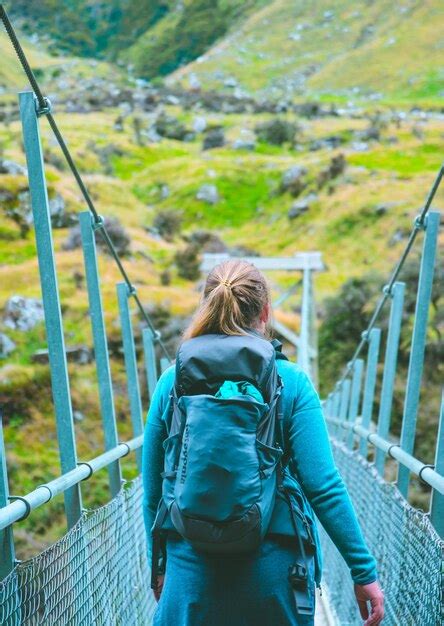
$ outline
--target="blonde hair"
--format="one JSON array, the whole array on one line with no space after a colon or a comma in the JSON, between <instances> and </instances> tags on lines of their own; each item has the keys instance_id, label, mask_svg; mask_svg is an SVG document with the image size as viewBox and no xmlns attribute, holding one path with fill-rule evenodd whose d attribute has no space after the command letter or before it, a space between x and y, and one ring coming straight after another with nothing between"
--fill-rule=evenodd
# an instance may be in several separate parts
<instances>
[{"instance_id":1,"label":"blonde hair","mask_svg":"<svg viewBox=\"0 0 444 626\"><path fill-rule=\"evenodd\" d=\"M246 329L254 327L258 322L261 313L265 305L270 304L270 291L266 279L254 264L240 259L230 259L219 264L208 274L199 306L190 324L183 334L183 341L200 335L212 333L232 335L242 335L247 334ZM268 321L264 334L267 338L271 338L270 325Z\"/></svg>"}]
</instances>

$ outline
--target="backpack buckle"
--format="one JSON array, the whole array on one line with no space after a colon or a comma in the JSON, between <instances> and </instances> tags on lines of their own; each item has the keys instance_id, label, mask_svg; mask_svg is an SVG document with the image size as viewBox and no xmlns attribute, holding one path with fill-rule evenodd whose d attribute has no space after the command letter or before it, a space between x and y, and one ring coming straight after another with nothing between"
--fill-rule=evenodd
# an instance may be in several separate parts
<instances>
[{"instance_id":1,"label":"backpack buckle","mask_svg":"<svg viewBox=\"0 0 444 626\"><path fill-rule=\"evenodd\" d=\"M297 589L301 591L305 590L307 586L308 573L305 566L299 563L296 563L289 567L289 579L293 589Z\"/></svg>"}]
</instances>

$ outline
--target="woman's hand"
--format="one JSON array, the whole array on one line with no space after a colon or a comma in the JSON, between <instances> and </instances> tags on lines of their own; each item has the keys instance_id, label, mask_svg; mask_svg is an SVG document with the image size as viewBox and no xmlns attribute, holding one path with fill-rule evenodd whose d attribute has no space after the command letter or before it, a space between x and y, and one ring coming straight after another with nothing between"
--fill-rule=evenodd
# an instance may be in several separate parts
<instances>
[{"instance_id":1,"label":"woman's hand","mask_svg":"<svg viewBox=\"0 0 444 626\"><path fill-rule=\"evenodd\" d=\"M377 581L364 585L354 584L354 590L361 616L365 621L363 626L378 626L381 622L384 616L384 595L379 583ZM367 606L367 601L370 601L371 607L370 617Z\"/></svg>"},{"instance_id":2,"label":"woman's hand","mask_svg":"<svg viewBox=\"0 0 444 626\"><path fill-rule=\"evenodd\" d=\"M165 575L159 575L157 578L157 589L153 590L156 601L159 602L161 593L163 588Z\"/></svg>"}]
</instances>

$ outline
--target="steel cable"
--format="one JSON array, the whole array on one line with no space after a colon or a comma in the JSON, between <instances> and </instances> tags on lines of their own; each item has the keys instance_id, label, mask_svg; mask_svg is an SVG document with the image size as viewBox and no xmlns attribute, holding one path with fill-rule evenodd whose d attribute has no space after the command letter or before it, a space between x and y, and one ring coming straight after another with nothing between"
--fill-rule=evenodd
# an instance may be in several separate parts
<instances>
[{"instance_id":1,"label":"steel cable","mask_svg":"<svg viewBox=\"0 0 444 626\"><path fill-rule=\"evenodd\" d=\"M155 328L150 317L143 307L136 290L123 266L121 259L106 229L103 219L98 213L62 135L52 114L50 102L43 94L7 14L4 6L0 3L0 17L20 63L29 81L38 103L37 115L45 115L87 205L94 218L93 228L100 231L103 238L111 253L128 288L128 292L134 299L142 316L152 333L153 341L158 343L165 355L171 363L172 359L159 333Z\"/></svg>"}]
</instances>

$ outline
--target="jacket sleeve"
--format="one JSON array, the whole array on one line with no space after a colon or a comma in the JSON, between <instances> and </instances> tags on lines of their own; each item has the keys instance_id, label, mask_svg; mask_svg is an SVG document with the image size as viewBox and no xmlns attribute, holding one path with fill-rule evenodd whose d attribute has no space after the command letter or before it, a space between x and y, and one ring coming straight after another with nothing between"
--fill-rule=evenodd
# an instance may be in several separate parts
<instances>
[{"instance_id":1,"label":"jacket sleeve","mask_svg":"<svg viewBox=\"0 0 444 626\"><path fill-rule=\"evenodd\" d=\"M319 398L308 376L301 371L292 371L292 378L297 391L294 395L292 413L288 423L288 439L290 447L291 464L312 507L323 526L349 567L353 581L358 584L367 584L377 579L376 561L367 547L355 512L345 484L335 464L327 429Z\"/></svg>"},{"instance_id":2,"label":"jacket sleeve","mask_svg":"<svg viewBox=\"0 0 444 626\"><path fill-rule=\"evenodd\" d=\"M150 405L145 425L142 452L143 516L147 542L148 562L151 563L151 552L152 546L151 531L158 505L162 492L162 481L161 474L164 464L164 456L163 443L165 436L165 426L163 417L168 408L168 398L174 378L174 365L163 372L156 385Z\"/></svg>"}]
</instances>

